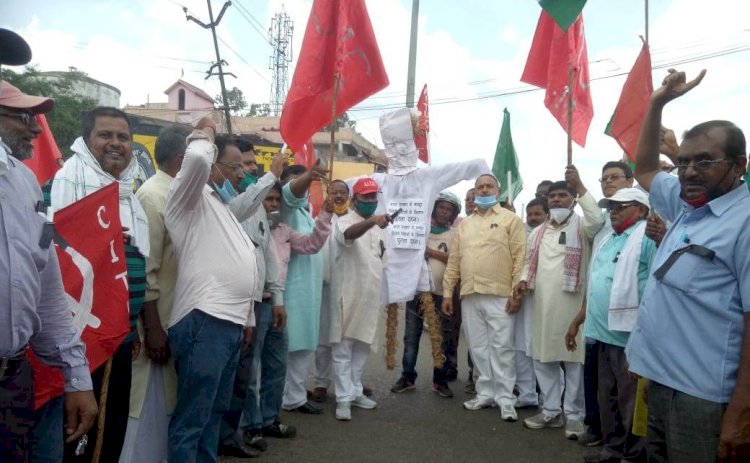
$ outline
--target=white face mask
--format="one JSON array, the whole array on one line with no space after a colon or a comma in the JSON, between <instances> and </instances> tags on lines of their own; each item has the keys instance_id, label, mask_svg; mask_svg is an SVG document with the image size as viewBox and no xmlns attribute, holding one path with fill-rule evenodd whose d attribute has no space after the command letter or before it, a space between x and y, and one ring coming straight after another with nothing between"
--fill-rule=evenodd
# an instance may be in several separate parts
<instances>
[{"instance_id":1,"label":"white face mask","mask_svg":"<svg viewBox=\"0 0 750 463\"><path fill-rule=\"evenodd\" d=\"M558 224L563 223L571 214L573 210L566 208L551 208L549 211L550 217L552 221Z\"/></svg>"}]
</instances>

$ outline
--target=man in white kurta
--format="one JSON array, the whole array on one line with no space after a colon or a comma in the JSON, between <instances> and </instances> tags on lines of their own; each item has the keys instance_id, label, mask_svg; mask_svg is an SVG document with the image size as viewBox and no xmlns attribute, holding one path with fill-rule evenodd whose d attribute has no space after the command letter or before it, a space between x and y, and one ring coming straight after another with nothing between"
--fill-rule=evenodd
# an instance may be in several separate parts
<instances>
[{"instance_id":1,"label":"man in white kurta","mask_svg":"<svg viewBox=\"0 0 750 463\"><path fill-rule=\"evenodd\" d=\"M354 195L350 212L338 218L335 234L337 246L340 251L335 265L341 278L341 292L331 306L331 310L341 312L341 322L340 326L330 326L329 336L336 339L332 346L335 391L337 403L336 418L347 421L351 419L351 406L367 409L375 408L377 404L363 394L361 379L364 366L375 338L381 305L380 300L381 281L384 267L385 235L384 229L391 222L387 214L376 215L378 185L372 178L364 177L357 181L353 188Z\"/></svg>"},{"instance_id":2,"label":"man in white kurta","mask_svg":"<svg viewBox=\"0 0 750 463\"><path fill-rule=\"evenodd\" d=\"M563 387L560 370L564 363L565 398L564 410L567 421L565 433L567 438L576 439L584 433L583 350L571 352L566 349L565 337L569 324L578 313L585 299L585 285L591 253L591 241L604 222L603 215L595 200L582 184L575 167L569 166L566 171L566 181L557 182L550 187L548 199L550 218L545 223L533 230L529 237L524 268L520 281L514 292L517 296L527 291L533 305L532 336L532 353L535 371L540 389L545 399L541 413L524 421L525 426L532 429L540 429L546 427L561 427L565 425L559 399ZM581 218L572 210L576 196L584 214Z\"/></svg>"},{"instance_id":3,"label":"man in white kurta","mask_svg":"<svg viewBox=\"0 0 750 463\"><path fill-rule=\"evenodd\" d=\"M384 115L380 118L380 130L389 164L388 174L373 174L381 190L378 200L387 213L392 214L399 209L403 209L398 219L387 231L386 257L389 264L386 270L387 296L388 303L411 302L417 292L431 292L430 271L424 256L434 203L439 193L463 180L472 180L491 170L482 158L435 167L417 168L418 150L414 142L411 109L404 108Z\"/></svg>"}]
</instances>

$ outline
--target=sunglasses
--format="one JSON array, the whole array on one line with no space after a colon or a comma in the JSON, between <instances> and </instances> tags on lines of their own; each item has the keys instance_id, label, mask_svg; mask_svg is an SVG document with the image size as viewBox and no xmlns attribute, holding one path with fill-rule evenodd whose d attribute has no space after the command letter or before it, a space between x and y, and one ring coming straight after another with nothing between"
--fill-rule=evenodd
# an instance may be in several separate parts
<instances>
[{"instance_id":1,"label":"sunglasses","mask_svg":"<svg viewBox=\"0 0 750 463\"><path fill-rule=\"evenodd\" d=\"M27 112L10 113L0 112L0 116L14 118L19 119L26 125L31 125L35 119L35 115L31 113Z\"/></svg>"},{"instance_id":2,"label":"sunglasses","mask_svg":"<svg viewBox=\"0 0 750 463\"><path fill-rule=\"evenodd\" d=\"M629 207L636 206L640 203L633 202L629 202L631 203L621 203L611 204L606 208L610 212L620 212Z\"/></svg>"}]
</instances>

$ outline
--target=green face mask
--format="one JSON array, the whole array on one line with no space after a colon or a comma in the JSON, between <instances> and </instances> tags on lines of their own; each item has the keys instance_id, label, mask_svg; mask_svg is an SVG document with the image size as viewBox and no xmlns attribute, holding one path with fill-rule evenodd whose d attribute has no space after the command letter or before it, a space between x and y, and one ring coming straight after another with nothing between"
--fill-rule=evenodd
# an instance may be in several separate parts
<instances>
[{"instance_id":1,"label":"green face mask","mask_svg":"<svg viewBox=\"0 0 750 463\"><path fill-rule=\"evenodd\" d=\"M377 207L378 203L376 202L363 202L357 201L357 208L361 216L366 218L373 215Z\"/></svg>"},{"instance_id":2,"label":"green face mask","mask_svg":"<svg viewBox=\"0 0 750 463\"><path fill-rule=\"evenodd\" d=\"M253 184L257 183L258 179L255 175L247 171L243 171L244 177L239 184L239 188L240 192L244 192L247 188L249 186Z\"/></svg>"}]
</instances>

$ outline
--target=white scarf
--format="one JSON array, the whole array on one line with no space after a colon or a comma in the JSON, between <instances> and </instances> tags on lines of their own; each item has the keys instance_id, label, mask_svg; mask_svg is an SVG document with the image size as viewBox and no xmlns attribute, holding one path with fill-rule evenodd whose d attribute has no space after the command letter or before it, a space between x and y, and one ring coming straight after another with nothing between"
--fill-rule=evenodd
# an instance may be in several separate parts
<instances>
[{"instance_id":1,"label":"white scarf","mask_svg":"<svg viewBox=\"0 0 750 463\"><path fill-rule=\"evenodd\" d=\"M639 264L646 225L646 221L642 220L631 233L619 254L615 266L609 304L608 319L608 329L616 331L631 332L637 320L640 300L639 299L638 276ZM610 235L602 244L599 249L608 242L612 235Z\"/></svg>"},{"instance_id":2,"label":"white scarf","mask_svg":"<svg viewBox=\"0 0 750 463\"><path fill-rule=\"evenodd\" d=\"M73 203L115 181L119 181L119 196L121 225L129 230L124 233L131 237L131 244L137 248L143 257L148 257L150 246L147 217L133 190L134 175L137 171L138 164L134 155L129 165L122 172L119 179L104 171L85 143L82 137L78 137L70 148L74 154L66 161L61 169L56 173L51 192L51 203L53 212Z\"/></svg>"}]
</instances>

